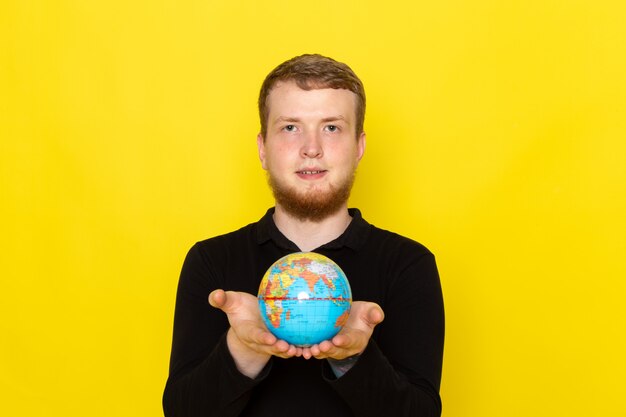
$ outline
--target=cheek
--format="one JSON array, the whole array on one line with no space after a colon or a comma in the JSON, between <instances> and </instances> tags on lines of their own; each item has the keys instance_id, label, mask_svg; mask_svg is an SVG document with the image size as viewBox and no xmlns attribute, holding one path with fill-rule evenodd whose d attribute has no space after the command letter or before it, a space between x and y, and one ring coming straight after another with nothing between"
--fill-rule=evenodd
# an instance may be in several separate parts
<instances>
[{"instance_id":1,"label":"cheek","mask_svg":"<svg viewBox=\"0 0 626 417\"><path fill-rule=\"evenodd\" d=\"M359 151L357 147L349 145L342 144L340 145L335 145L328 149L329 150L328 154L333 156L336 161L340 161L345 163L349 165L352 162L356 163L359 155Z\"/></svg>"},{"instance_id":2,"label":"cheek","mask_svg":"<svg viewBox=\"0 0 626 417\"><path fill-rule=\"evenodd\" d=\"M288 147L290 146L281 145L277 145L267 150L265 159L267 168L274 169L279 169L282 167L288 166L293 158L292 154L295 152Z\"/></svg>"}]
</instances>

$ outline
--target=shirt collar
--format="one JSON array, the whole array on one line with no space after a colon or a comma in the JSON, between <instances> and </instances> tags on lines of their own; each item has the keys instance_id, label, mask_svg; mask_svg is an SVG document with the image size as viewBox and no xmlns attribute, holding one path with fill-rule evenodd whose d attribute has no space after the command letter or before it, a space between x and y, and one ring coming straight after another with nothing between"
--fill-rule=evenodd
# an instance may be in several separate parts
<instances>
[{"instance_id":1,"label":"shirt collar","mask_svg":"<svg viewBox=\"0 0 626 417\"><path fill-rule=\"evenodd\" d=\"M359 209L351 207L348 211L352 219L344 233L335 239L321 246L319 249L338 249L345 246L355 250L360 249L366 241L370 230L370 224L364 220ZM273 218L275 208L270 208L257 224L257 243L262 244L270 240L280 247L295 252L299 251L298 247L291 241L281 233L275 224Z\"/></svg>"}]
</instances>

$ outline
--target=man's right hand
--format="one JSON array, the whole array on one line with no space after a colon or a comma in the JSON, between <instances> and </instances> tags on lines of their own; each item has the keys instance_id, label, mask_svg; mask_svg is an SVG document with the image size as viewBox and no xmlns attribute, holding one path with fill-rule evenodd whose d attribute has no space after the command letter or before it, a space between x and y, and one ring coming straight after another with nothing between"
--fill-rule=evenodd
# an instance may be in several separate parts
<instances>
[{"instance_id":1,"label":"man's right hand","mask_svg":"<svg viewBox=\"0 0 626 417\"><path fill-rule=\"evenodd\" d=\"M231 326L226 337L229 350L239 371L250 378L255 378L267 363L272 355L286 358L301 355L303 350L278 339L268 331L261 317L257 298L250 294L242 292L226 291L219 289L210 293L208 300L211 306L221 309L227 316Z\"/></svg>"}]
</instances>

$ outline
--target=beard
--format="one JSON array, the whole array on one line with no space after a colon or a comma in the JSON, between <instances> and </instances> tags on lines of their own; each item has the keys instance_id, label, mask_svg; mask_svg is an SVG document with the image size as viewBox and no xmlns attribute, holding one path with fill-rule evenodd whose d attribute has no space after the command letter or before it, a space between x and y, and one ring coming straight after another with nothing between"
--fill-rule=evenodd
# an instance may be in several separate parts
<instances>
[{"instance_id":1,"label":"beard","mask_svg":"<svg viewBox=\"0 0 626 417\"><path fill-rule=\"evenodd\" d=\"M319 222L336 213L346 206L355 178L355 173L354 171L338 185L329 184L328 189L323 192L314 187L310 188L305 191L301 191L283 184L268 171L268 183L272 191L277 204L281 206L289 215L301 221L306 221Z\"/></svg>"}]
</instances>

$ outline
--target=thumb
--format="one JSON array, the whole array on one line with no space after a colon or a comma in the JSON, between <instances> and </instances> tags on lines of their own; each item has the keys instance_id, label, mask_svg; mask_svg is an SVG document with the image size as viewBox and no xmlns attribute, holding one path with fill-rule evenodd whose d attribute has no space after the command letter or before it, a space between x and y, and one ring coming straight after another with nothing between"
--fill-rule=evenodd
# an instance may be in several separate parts
<instances>
[{"instance_id":1,"label":"thumb","mask_svg":"<svg viewBox=\"0 0 626 417\"><path fill-rule=\"evenodd\" d=\"M232 295L228 296L226 292L222 289L218 289L211 292L208 298L209 304L213 307L220 309L224 311L228 308L232 306L233 300Z\"/></svg>"},{"instance_id":2,"label":"thumb","mask_svg":"<svg viewBox=\"0 0 626 417\"><path fill-rule=\"evenodd\" d=\"M376 304L373 303L371 307L368 310L366 315L366 319L368 322L372 327L377 325L383 321L384 319L384 313L380 306Z\"/></svg>"}]
</instances>

